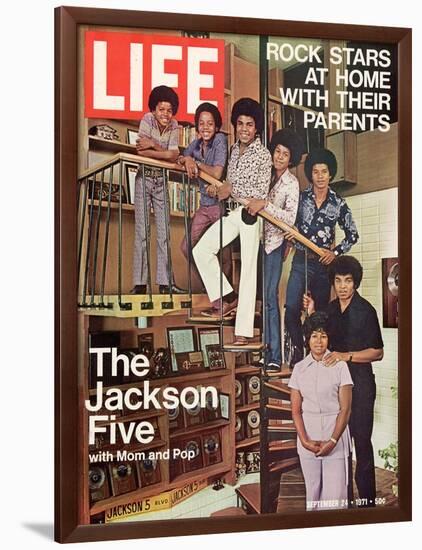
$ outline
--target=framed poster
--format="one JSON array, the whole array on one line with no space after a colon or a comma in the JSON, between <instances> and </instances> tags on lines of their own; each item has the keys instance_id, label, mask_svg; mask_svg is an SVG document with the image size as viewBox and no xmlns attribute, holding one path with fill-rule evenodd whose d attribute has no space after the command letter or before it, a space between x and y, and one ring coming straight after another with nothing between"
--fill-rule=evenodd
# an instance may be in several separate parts
<instances>
[{"instance_id":1,"label":"framed poster","mask_svg":"<svg viewBox=\"0 0 422 550\"><path fill-rule=\"evenodd\" d=\"M411 332L410 253L407 245L411 229L411 104L410 29L343 25L200 16L75 8L56 8L56 234L58 246L56 289L56 396L57 400L56 429L56 541L63 542L350 524L403 521L411 519ZM261 351L266 368L259 402L236 404L234 381L235 352L225 352L226 368L195 369L188 373L179 372L176 355L196 352L196 325L213 324L203 343L216 358L225 338L235 339L234 349ZM219 398L222 418L214 420L220 443L218 461L211 464L199 454L186 454L193 445L200 449L210 423L177 424L169 437L169 419L205 408L210 395ZM311 364L320 371L331 398L323 402L330 420L322 432L303 414L308 437L293 420L293 411L301 411ZM192 243L201 215L171 208L179 190L195 193L210 206L231 195L234 205L227 216L218 217L218 235L210 230ZM169 345L173 375L147 380L149 358L135 352L140 333L134 321L141 316L158 349ZM398 327L382 327L382 257L398 260L402 293L397 288ZM235 269L230 283L215 249L220 234L227 235L241 236L242 246L234 261L248 263L248 269ZM303 462L310 458L315 466L339 456L342 469L331 489L323 484L311 495L312 475ZM92 139L87 130L94 124L112 127L121 136L140 122L138 153L121 141ZM218 477L252 518L225 515L225 506L208 484ZM134 204L129 184L127 204L122 192L126 164L142 168L143 204ZM236 472L231 451L238 446L254 465L236 488ZM187 494L198 515L194 522L169 518ZM294 472L300 482L285 502L278 491L283 472ZM284 254L283 232L292 230L294 259L284 263L281 283L277 286ZM118 345L91 346L92 336L110 331L119 333ZM257 367L241 365L239 377L257 374ZM303 327L300 320L304 292L309 316ZM192 292L195 266L200 274L199 294ZM159 463L159 474L143 471L140 465ZM101 181L110 183L113 201L101 191ZM214 161L204 155L204 144L216 148ZM249 429L247 422L251 412L263 421ZM222 290L223 316L213 315ZM98 440L105 440L109 455L95 449ZM264 409L283 423L267 424ZM247 428L235 439L236 418ZM346 414L336 423L340 403ZM264 266L257 260L261 241ZM280 321L288 335L280 339ZM112 407L108 391L118 398ZM230 185L222 177L224 163ZM88 372L95 363L95 378ZM104 389L104 363L108 382Z\"/></svg>"}]
</instances>

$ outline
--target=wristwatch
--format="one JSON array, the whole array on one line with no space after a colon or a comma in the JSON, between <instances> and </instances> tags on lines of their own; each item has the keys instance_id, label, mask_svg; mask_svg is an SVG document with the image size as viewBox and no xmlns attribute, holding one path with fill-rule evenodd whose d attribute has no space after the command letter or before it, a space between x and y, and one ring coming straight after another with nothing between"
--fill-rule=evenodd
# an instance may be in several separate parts
<instances>
[{"instance_id":1,"label":"wristwatch","mask_svg":"<svg viewBox=\"0 0 422 550\"><path fill-rule=\"evenodd\" d=\"M349 357L348 361L351 362L352 362L353 358L353 352L349 352Z\"/></svg>"}]
</instances>

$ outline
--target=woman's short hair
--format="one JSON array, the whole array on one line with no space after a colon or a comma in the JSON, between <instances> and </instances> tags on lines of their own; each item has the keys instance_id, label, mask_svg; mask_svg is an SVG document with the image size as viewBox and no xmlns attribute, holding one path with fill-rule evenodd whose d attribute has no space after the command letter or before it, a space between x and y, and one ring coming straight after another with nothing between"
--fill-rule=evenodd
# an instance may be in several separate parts
<instances>
[{"instance_id":1,"label":"woman's short hair","mask_svg":"<svg viewBox=\"0 0 422 550\"><path fill-rule=\"evenodd\" d=\"M312 182L312 172L314 164L326 164L328 168L330 176L330 181L332 181L336 174L337 170L337 161L335 156L330 150L326 149L313 149L308 155L305 161L304 170L307 177L310 182Z\"/></svg>"},{"instance_id":2,"label":"woman's short hair","mask_svg":"<svg viewBox=\"0 0 422 550\"><path fill-rule=\"evenodd\" d=\"M309 346L309 341L311 336L313 332L323 332L328 334L328 316L326 312L322 311L316 311L309 316L305 321L304 326L305 341L307 346Z\"/></svg>"},{"instance_id":3,"label":"woman's short hair","mask_svg":"<svg viewBox=\"0 0 422 550\"><path fill-rule=\"evenodd\" d=\"M290 161L289 166L295 167L299 164L304 150L303 142L297 132L290 128L284 128L275 132L273 136L269 145L269 150L272 158L277 145L281 145L289 149L290 153Z\"/></svg>"},{"instance_id":4,"label":"woman's short hair","mask_svg":"<svg viewBox=\"0 0 422 550\"><path fill-rule=\"evenodd\" d=\"M177 93L171 88L165 85L161 85L152 89L149 97L148 104L150 111L154 111L156 108L159 102L166 102L170 103L172 107L173 115L176 115L179 105L179 99Z\"/></svg>"},{"instance_id":5,"label":"woman's short hair","mask_svg":"<svg viewBox=\"0 0 422 550\"><path fill-rule=\"evenodd\" d=\"M209 112L213 117L215 125L217 129L221 129L222 125L222 117L220 112L218 108L214 105L208 102L204 102L199 105L196 110L194 115L195 125L196 130L198 131L200 113L205 112Z\"/></svg>"},{"instance_id":6,"label":"woman's short hair","mask_svg":"<svg viewBox=\"0 0 422 550\"><path fill-rule=\"evenodd\" d=\"M231 117L231 123L236 131L237 119L242 115L251 117L254 119L257 133L261 133L263 131L264 121L264 117L263 110L259 103L251 98L241 98L235 102L232 108Z\"/></svg>"},{"instance_id":7,"label":"woman's short hair","mask_svg":"<svg viewBox=\"0 0 422 550\"><path fill-rule=\"evenodd\" d=\"M359 288L362 279L363 273L363 269L361 264L356 258L352 256L343 255L337 257L329 266L329 278L330 284L334 285L335 275L351 275L353 279L355 289Z\"/></svg>"}]
</instances>

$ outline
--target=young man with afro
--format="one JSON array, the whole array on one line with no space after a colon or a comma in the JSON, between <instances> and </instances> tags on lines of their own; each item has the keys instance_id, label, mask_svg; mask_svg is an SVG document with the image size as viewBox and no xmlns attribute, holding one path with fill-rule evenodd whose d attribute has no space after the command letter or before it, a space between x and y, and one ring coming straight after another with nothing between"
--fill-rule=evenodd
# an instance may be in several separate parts
<instances>
[{"instance_id":1,"label":"young man with afro","mask_svg":"<svg viewBox=\"0 0 422 550\"><path fill-rule=\"evenodd\" d=\"M316 311L326 310L330 297L331 286L328 276L328 265L338 256L348 252L358 240L359 236L351 211L345 200L336 193L329 185L337 172L337 161L335 156L329 149L316 149L309 153L305 162L305 173L312 186L301 192L296 223L298 231L324 251L322 257L311 251L307 250L307 262L305 256L305 247L301 243L295 242L295 254L293 259L286 292L285 325L292 341L293 349L292 366L303 358L303 350L304 346L301 321L302 305L302 299L305 289L305 281L307 277L310 292L315 302ZM337 223L344 232L344 239L335 247L335 230ZM291 239L293 235L289 234L286 238Z\"/></svg>"},{"instance_id":2,"label":"young man with afro","mask_svg":"<svg viewBox=\"0 0 422 550\"><path fill-rule=\"evenodd\" d=\"M248 205L248 210L251 214L255 214L264 209L275 218L293 226L297 213L299 198L299 183L297 179L289 169L298 165L304 151L304 147L297 133L292 128L284 128L274 133L269 146L273 164L269 196L265 199L252 199ZM264 269L265 273L265 304L266 308L265 327L265 341L267 345L266 362L266 369L270 371L279 371L281 367L281 335L279 297L278 290L282 271L285 248L284 232L269 222L265 221Z\"/></svg>"},{"instance_id":3,"label":"young man with afro","mask_svg":"<svg viewBox=\"0 0 422 550\"><path fill-rule=\"evenodd\" d=\"M147 294L147 277L148 269L147 260L146 225L150 221L145 219L145 212L148 216L152 206L154 212L157 236L157 257L156 280L160 293L167 294L171 288L173 294L184 294L187 290L180 289L174 284L173 275L169 275L168 262L166 221L165 210L165 195L164 182L161 169L157 168L146 167L143 181L141 168L138 172L135 180L135 231L133 273L133 285L132 294ZM141 118L136 146L137 153L141 156L171 162L175 162L179 154L178 143L179 139L178 124L174 117L178 111L179 101L176 92L167 86L163 85L156 87L151 91L148 104L150 111Z\"/></svg>"},{"instance_id":4,"label":"young man with afro","mask_svg":"<svg viewBox=\"0 0 422 550\"><path fill-rule=\"evenodd\" d=\"M226 135L220 131L222 124L222 118L219 109L214 105L208 102L199 104L195 112L195 126L198 136L184 151L178 159L178 163L184 166L190 178L198 178L199 169L219 180L221 179L226 166L228 151ZM199 177L198 181L200 194L200 207L195 211L190 230L190 244L193 248L207 229L221 217L222 210L217 195L217 188ZM222 258L222 269L229 280L231 276L231 254L230 247L226 247L223 251ZM197 287L204 287L196 268L193 263L192 278ZM188 246L186 235L181 244L182 253L187 258L191 251Z\"/></svg>"},{"instance_id":5,"label":"young man with afro","mask_svg":"<svg viewBox=\"0 0 422 550\"><path fill-rule=\"evenodd\" d=\"M209 315L228 315L237 309L234 346L247 346L253 337L255 306L257 288L257 263L260 235L260 223L256 216L251 215L244 206L239 205L222 219L222 247L226 246L239 236L241 247L241 267L239 289L239 297L236 296L227 278L222 273L222 295L220 291L220 268L217 255L220 249L220 221L216 222L207 230L193 250L193 256L213 307L202 314ZM231 120L236 136L236 141L232 148L228 165L227 180L218 190L218 198L222 201L231 195L248 201L267 198L271 177L271 155L261 142L260 135L263 131L264 121L263 111L259 103L250 98L241 98L232 107Z\"/></svg>"},{"instance_id":6,"label":"young man with afro","mask_svg":"<svg viewBox=\"0 0 422 550\"><path fill-rule=\"evenodd\" d=\"M356 291L360 285L363 273L362 266L356 258L347 255L336 258L329 266L329 281L334 287L336 298L328 304L327 310L328 320L327 330L331 353L325 357L323 361L327 367L332 367L341 361L346 361L354 384L352 395L352 406L349 427L354 443L356 459L355 480L362 507L374 507L376 496L374 454L371 440L374 420L374 406L376 395L376 384L371 362L380 361L383 357L383 342L376 309ZM315 302L308 296L303 296L303 305L311 315L315 308Z\"/></svg>"}]
</instances>

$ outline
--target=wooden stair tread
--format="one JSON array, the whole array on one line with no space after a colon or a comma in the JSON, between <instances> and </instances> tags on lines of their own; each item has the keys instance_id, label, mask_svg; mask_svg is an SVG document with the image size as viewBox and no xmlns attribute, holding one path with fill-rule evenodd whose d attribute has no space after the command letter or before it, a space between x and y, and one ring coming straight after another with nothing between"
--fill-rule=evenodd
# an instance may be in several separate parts
<instances>
[{"instance_id":1,"label":"wooden stair tread","mask_svg":"<svg viewBox=\"0 0 422 550\"><path fill-rule=\"evenodd\" d=\"M280 471L282 472L284 470L288 468L291 468L299 464L299 460L298 457L295 457L291 458L272 463L269 466L269 472L272 473Z\"/></svg>"},{"instance_id":2,"label":"wooden stair tread","mask_svg":"<svg viewBox=\"0 0 422 550\"><path fill-rule=\"evenodd\" d=\"M272 404L268 404L264 406L269 410L282 411L287 412L291 412L291 405L280 405Z\"/></svg>"},{"instance_id":3,"label":"wooden stair tread","mask_svg":"<svg viewBox=\"0 0 422 550\"><path fill-rule=\"evenodd\" d=\"M287 441L273 441L269 443L269 451L275 452L278 451L288 450L292 450L296 449L297 445L296 440L289 440Z\"/></svg>"},{"instance_id":4,"label":"wooden stair tread","mask_svg":"<svg viewBox=\"0 0 422 550\"><path fill-rule=\"evenodd\" d=\"M221 320L222 319L218 316L209 317L196 314L192 314L186 321L187 324L200 324L216 326L214 325L220 325ZM235 320L235 316L223 318L223 325L233 325Z\"/></svg>"},{"instance_id":5,"label":"wooden stair tread","mask_svg":"<svg viewBox=\"0 0 422 550\"><path fill-rule=\"evenodd\" d=\"M268 381L264 382L264 386L270 389L284 393L291 394L291 388L286 384L279 380L270 380L272 381Z\"/></svg>"},{"instance_id":6,"label":"wooden stair tread","mask_svg":"<svg viewBox=\"0 0 422 550\"><path fill-rule=\"evenodd\" d=\"M278 432L285 433L296 433L296 429L294 425L294 423L288 423L290 424L282 425L268 426L268 432L272 432L274 433Z\"/></svg>"},{"instance_id":7,"label":"wooden stair tread","mask_svg":"<svg viewBox=\"0 0 422 550\"><path fill-rule=\"evenodd\" d=\"M259 374L260 372L260 367L252 364L249 365L235 366L235 375Z\"/></svg>"},{"instance_id":8,"label":"wooden stair tread","mask_svg":"<svg viewBox=\"0 0 422 550\"><path fill-rule=\"evenodd\" d=\"M215 512L211 513L210 517L229 516L234 516L247 515L246 511L239 507L233 507L235 506L231 507L228 507L224 509L219 510Z\"/></svg>"},{"instance_id":9,"label":"wooden stair tread","mask_svg":"<svg viewBox=\"0 0 422 550\"><path fill-rule=\"evenodd\" d=\"M258 445L260 442L260 437L259 435L251 438L246 438L240 441L236 442L235 449L240 449L248 447L255 445Z\"/></svg>"},{"instance_id":10,"label":"wooden stair tread","mask_svg":"<svg viewBox=\"0 0 422 550\"><path fill-rule=\"evenodd\" d=\"M268 371L265 373L267 377L271 378L287 378L291 377L292 372L289 367L285 367L283 366L281 370L282 371L274 372L268 372Z\"/></svg>"},{"instance_id":11,"label":"wooden stair tread","mask_svg":"<svg viewBox=\"0 0 422 550\"><path fill-rule=\"evenodd\" d=\"M260 342L251 342L253 343L249 343L246 345L240 345L236 346L232 344L227 344L229 343L224 344L223 349L225 351L259 351L263 349L264 349L264 343Z\"/></svg>"},{"instance_id":12,"label":"wooden stair tread","mask_svg":"<svg viewBox=\"0 0 422 550\"><path fill-rule=\"evenodd\" d=\"M236 492L240 498L244 501L258 514L260 513L261 507L260 505L261 495L260 483L254 483L250 484L244 484L239 487Z\"/></svg>"}]
</instances>

